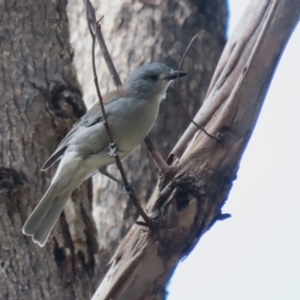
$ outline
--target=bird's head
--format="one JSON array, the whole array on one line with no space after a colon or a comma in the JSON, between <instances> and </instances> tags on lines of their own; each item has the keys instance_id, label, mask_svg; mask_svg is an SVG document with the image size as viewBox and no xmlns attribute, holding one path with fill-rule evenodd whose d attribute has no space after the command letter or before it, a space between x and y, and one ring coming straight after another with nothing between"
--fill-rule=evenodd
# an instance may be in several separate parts
<instances>
[{"instance_id":1,"label":"bird's head","mask_svg":"<svg viewBox=\"0 0 300 300\"><path fill-rule=\"evenodd\" d=\"M152 63L140 67L131 73L126 82L125 86L131 93L135 94L141 98L147 99L156 98L162 99L165 98L165 94L168 87L171 82L178 77L182 77L187 75L187 73L180 71L180 72L173 70L164 64L160 63Z\"/></svg>"}]
</instances>

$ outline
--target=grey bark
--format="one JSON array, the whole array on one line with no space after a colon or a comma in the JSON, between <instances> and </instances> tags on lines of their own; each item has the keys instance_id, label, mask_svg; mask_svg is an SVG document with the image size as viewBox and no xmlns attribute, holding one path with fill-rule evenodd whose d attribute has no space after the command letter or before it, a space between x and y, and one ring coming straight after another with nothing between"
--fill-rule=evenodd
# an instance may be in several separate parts
<instances>
[{"instance_id":1,"label":"grey bark","mask_svg":"<svg viewBox=\"0 0 300 300\"><path fill-rule=\"evenodd\" d=\"M97 245L95 238L95 229L91 215L91 183L83 185L74 194L65 211L59 219L45 247L41 248L21 232L22 226L48 187L53 170L41 174L40 168L70 127L86 110L82 100L81 88L78 83L72 62L73 54L69 41L69 32L65 0L50 1L42 0L15 1L1 0L0 5L0 64L1 68L0 83L1 104L0 117L1 134L0 139L0 258L0 299L88 299L94 291L93 272L96 265L95 256Z\"/></svg>"},{"instance_id":2,"label":"grey bark","mask_svg":"<svg viewBox=\"0 0 300 300\"><path fill-rule=\"evenodd\" d=\"M177 69L181 56L193 36L202 29L206 31L194 43L187 54L182 69L188 72L188 78L180 83L180 96L191 117L200 107L206 92L211 77L225 43L225 34L227 19L227 4L225 0L203 1L139 1L133 0L113 1L93 1L99 18L104 15L102 23L102 30L114 62L122 80L126 78L127 74L141 64L158 61ZM98 239L100 247L99 256L101 260L101 266L98 276L100 281L107 269L107 264L116 248L135 220L137 215L128 198L120 195L120 187L103 177L97 175L94 179L94 214L99 234ZM86 22L83 17L84 9L82 0L74 0L69 3L68 9L71 31L71 41L75 51L75 63L80 81L83 85L85 99L89 106L96 101L91 68L91 39L87 31ZM184 114L180 105L174 85L169 90L167 99L162 105L157 122L150 135L159 150L166 157L190 121ZM129 157L124 165L127 174L143 204L150 194L158 177L157 170L143 145ZM114 88L114 84L98 51L98 72L102 94ZM118 176L116 169L112 168L111 172Z\"/></svg>"}]
</instances>

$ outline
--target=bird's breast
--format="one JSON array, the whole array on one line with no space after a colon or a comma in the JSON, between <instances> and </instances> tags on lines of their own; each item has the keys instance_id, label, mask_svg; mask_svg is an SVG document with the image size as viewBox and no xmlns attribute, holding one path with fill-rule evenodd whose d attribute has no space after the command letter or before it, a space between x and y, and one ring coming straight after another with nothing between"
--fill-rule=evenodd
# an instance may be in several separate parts
<instances>
[{"instance_id":1,"label":"bird's breast","mask_svg":"<svg viewBox=\"0 0 300 300\"><path fill-rule=\"evenodd\" d=\"M111 127L113 136L116 141L121 152L129 153L141 143L147 135L151 129L156 119L159 107L159 98L157 101L153 101L141 100L134 104L128 105L123 105L123 109L118 111L115 115L111 123L115 125L110 125ZM111 121L108 119L109 125Z\"/></svg>"}]
</instances>

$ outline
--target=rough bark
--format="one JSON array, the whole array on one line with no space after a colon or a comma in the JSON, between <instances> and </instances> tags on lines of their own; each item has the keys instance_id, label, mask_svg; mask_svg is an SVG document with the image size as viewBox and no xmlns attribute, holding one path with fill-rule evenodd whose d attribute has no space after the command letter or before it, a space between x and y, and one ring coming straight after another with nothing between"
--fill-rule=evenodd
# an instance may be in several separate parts
<instances>
[{"instance_id":1,"label":"rough bark","mask_svg":"<svg viewBox=\"0 0 300 300\"><path fill-rule=\"evenodd\" d=\"M139 65L155 61L159 61L167 64L175 69L179 65L180 58L192 37L201 30L206 30L194 43L186 56L182 69L188 72L188 79L180 82L180 95L187 110L191 116L200 106L202 102L215 66L225 43L225 33L227 18L227 8L225 0L203 1L139 1L133 0L119 1L93 1L99 18L103 15L102 30L114 62L123 81L127 74ZM120 195L120 187L100 175L94 179L94 197L95 204L94 215L99 233L100 254L101 264L99 279L105 273L107 264L117 246L137 217L136 212L127 198ZM88 105L96 101L91 68L91 40L87 30L82 0L71 1L68 8L71 31L71 39L75 52L75 63ZM190 120L183 114L174 86L169 89L167 99L162 105L157 122L150 135L154 142L165 157L171 149L188 124ZM143 146L132 154L124 164L126 172L132 183L139 198L145 201L153 189L157 176L157 170ZM103 94L114 87L113 83L105 64L98 51L98 61L100 82ZM110 171L116 175L118 171L114 168Z\"/></svg>"},{"instance_id":2,"label":"rough bark","mask_svg":"<svg viewBox=\"0 0 300 300\"><path fill-rule=\"evenodd\" d=\"M240 160L253 130L274 72L284 48L294 28L299 21L300 11L300 0L273 1L267 0L253 0L250 4L225 48L211 83L206 99L195 120L216 136L223 137L218 141L208 137L192 125L173 151L173 164L169 170L161 175L155 190L147 206L147 211L156 221L160 228L154 232L135 224L124 239L111 261L111 267L94 296L92 300L113 300L165 299L166 295L165 287L179 261L191 251L200 238L216 221L225 219L229 215L223 215L221 209L228 196L232 183L236 176Z\"/></svg>"},{"instance_id":3,"label":"rough bark","mask_svg":"<svg viewBox=\"0 0 300 300\"><path fill-rule=\"evenodd\" d=\"M97 249L94 225L91 216L91 184L85 184L73 194L72 201L68 201L67 208L58 221L45 247L41 248L21 232L22 226L47 188L54 170L41 173L40 168L70 127L86 110L82 100L81 88L78 83L72 61L73 53L69 43L69 32L65 0L50 1L42 0L15 1L1 0L0 5L0 64L1 68L0 83L1 104L0 117L0 126L1 130L0 143L1 162L0 167L0 286L0 299L88 299L94 291L93 280L93 271L95 267L95 253Z\"/></svg>"}]
</instances>

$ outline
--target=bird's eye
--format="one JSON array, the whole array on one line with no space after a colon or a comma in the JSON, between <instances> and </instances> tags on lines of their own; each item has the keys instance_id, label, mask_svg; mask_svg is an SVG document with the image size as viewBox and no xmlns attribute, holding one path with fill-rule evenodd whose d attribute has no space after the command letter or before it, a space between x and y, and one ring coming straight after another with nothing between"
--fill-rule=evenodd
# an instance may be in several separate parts
<instances>
[{"instance_id":1,"label":"bird's eye","mask_svg":"<svg viewBox=\"0 0 300 300\"><path fill-rule=\"evenodd\" d=\"M158 80L159 76L160 75L153 75L155 74L149 76L149 77L153 82L154 80L154 82Z\"/></svg>"}]
</instances>

